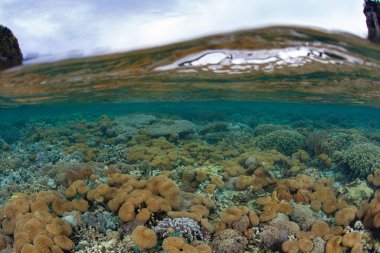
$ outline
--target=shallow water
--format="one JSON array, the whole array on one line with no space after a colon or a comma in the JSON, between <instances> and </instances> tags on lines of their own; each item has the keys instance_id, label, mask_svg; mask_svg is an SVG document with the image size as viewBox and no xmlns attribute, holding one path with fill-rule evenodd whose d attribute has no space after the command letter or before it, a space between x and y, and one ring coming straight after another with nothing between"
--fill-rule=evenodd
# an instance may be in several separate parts
<instances>
[{"instance_id":1,"label":"shallow water","mask_svg":"<svg viewBox=\"0 0 380 253\"><path fill-rule=\"evenodd\" d=\"M364 252L379 252L380 202L380 119L378 59L380 55L378 48L356 38L294 28L297 32L279 28L261 32L259 51L251 46L248 33L237 34L236 45L228 40L226 35L141 52L34 66L7 72L0 76L1 105L0 114L0 240L6 244L4 252L35 250L39 252L113 252L169 252L177 239L191 252L224 252L288 252L289 248L312 247L314 252L323 252L328 244L338 251L353 252L362 246ZM240 51L219 51L217 57L202 58L205 46L224 39L231 50L245 46L246 53L266 59L265 40L273 42L268 48L275 65L229 67L231 62L248 64L241 59L224 58L231 52L235 58L244 54ZM311 42L326 54L314 53L310 62L307 49L278 51L278 43L288 43L293 46L302 41ZM250 73L231 73L244 69L250 69ZM195 47L185 51L189 43ZM159 70L157 66L171 66ZM256 64L258 59L248 59Z\"/></svg>"}]
</instances>

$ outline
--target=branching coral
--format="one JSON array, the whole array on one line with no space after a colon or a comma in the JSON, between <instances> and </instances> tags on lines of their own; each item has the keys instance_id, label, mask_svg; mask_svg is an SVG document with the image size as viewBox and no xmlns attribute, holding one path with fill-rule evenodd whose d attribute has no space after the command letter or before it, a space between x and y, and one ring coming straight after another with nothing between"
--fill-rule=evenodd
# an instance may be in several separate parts
<instances>
[{"instance_id":1,"label":"branching coral","mask_svg":"<svg viewBox=\"0 0 380 253\"><path fill-rule=\"evenodd\" d=\"M153 229L161 238L165 238L173 234L179 234L186 238L188 242L192 242L196 239L203 240L205 239L201 228L197 222L189 218L164 218L163 220L159 221Z\"/></svg>"}]
</instances>

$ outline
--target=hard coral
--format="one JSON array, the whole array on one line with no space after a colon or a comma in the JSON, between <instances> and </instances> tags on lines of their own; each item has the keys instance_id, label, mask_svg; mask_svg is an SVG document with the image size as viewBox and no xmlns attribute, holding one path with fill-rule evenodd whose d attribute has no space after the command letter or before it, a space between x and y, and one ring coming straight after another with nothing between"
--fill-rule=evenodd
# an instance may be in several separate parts
<instances>
[{"instance_id":1,"label":"hard coral","mask_svg":"<svg viewBox=\"0 0 380 253\"><path fill-rule=\"evenodd\" d=\"M264 136L272 132L280 130L291 130L291 127L286 125L282 125L266 124L260 124L255 128L253 132L254 136Z\"/></svg>"},{"instance_id":2,"label":"hard coral","mask_svg":"<svg viewBox=\"0 0 380 253\"><path fill-rule=\"evenodd\" d=\"M320 237L316 237L312 240L313 244L313 251L312 249L311 253L324 253L325 251L325 249L326 241L324 240Z\"/></svg>"},{"instance_id":3,"label":"hard coral","mask_svg":"<svg viewBox=\"0 0 380 253\"><path fill-rule=\"evenodd\" d=\"M293 204L293 211L290 216L292 220L299 224L302 230L309 230L314 223L315 223L316 219L312 210L307 206L306 206L299 204Z\"/></svg>"},{"instance_id":4,"label":"hard coral","mask_svg":"<svg viewBox=\"0 0 380 253\"><path fill-rule=\"evenodd\" d=\"M201 228L197 222L189 218L164 218L163 220L159 221L155 227L153 229L157 235L158 235L162 238L166 238L170 235L170 231L175 234L176 233L180 233L183 237L187 239L188 242L191 242L197 239L202 240L204 240L204 236L202 230L201 232Z\"/></svg>"},{"instance_id":5,"label":"hard coral","mask_svg":"<svg viewBox=\"0 0 380 253\"><path fill-rule=\"evenodd\" d=\"M264 228L264 229L260 235L260 240L262 244L263 247L268 250L276 250L280 249L282 244L288 239L288 234L286 230L277 228L273 226L269 226Z\"/></svg>"},{"instance_id":6,"label":"hard coral","mask_svg":"<svg viewBox=\"0 0 380 253\"><path fill-rule=\"evenodd\" d=\"M369 142L364 142L366 143L361 143L357 145L352 145L347 148L342 154L341 163L355 176L359 176L365 178L371 173L375 171L376 169L380 167L380 146Z\"/></svg>"},{"instance_id":7,"label":"hard coral","mask_svg":"<svg viewBox=\"0 0 380 253\"><path fill-rule=\"evenodd\" d=\"M303 148L305 144L305 137L296 131L290 130L280 130L269 133L260 139L257 143L258 147L264 150L275 149L280 152L286 155L290 156L298 150Z\"/></svg>"},{"instance_id":8,"label":"hard coral","mask_svg":"<svg viewBox=\"0 0 380 253\"><path fill-rule=\"evenodd\" d=\"M227 230L220 231L216 233L213 240L211 244L212 249L216 252L221 253L238 253L243 252L248 242L247 239L234 230L230 229L225 229Z\"/></svg>"},{"instance_id":9,"label":"hard coral","mask_svg":"<svg viewBox=\"0 0 380 253\"><path fill-rule=\"evenodd\" d=\"M290 221L288 217L284 214L278 213L276 218L268 223L268 226L265 226L260 236L260 238L265 249L279 250L284 242L290 237L294 237L296 233L300 231L299 225L297 223Z\"/></svg>"}]
</instances>

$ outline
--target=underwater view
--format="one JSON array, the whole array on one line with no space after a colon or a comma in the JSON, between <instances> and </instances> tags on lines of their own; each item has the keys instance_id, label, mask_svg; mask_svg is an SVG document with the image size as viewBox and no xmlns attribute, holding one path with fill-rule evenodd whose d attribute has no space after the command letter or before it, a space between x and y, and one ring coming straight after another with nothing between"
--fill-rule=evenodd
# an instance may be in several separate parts
<instances>
[{"instance_id":1,"label":"underwater view","mask_svg":"<svg viewBox=\"0 0 380 253\"><path fill-rule=\"evenodd\" d=\"M366 252L380 253L380 46L354 35L296 26L274 26L214 35L172 44L133 51L12 67L0 72L0 253L107 253L174 253L309 252L313 253Z\"/></svg>"}]
</instances>

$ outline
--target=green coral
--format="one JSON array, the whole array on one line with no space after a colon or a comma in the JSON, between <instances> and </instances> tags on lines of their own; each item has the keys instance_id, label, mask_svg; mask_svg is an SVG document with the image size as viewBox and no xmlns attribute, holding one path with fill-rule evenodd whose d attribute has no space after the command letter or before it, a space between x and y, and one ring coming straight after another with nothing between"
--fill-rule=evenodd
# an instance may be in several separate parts
<instances>
[{"instance_id":1,"label":"green coral","mask_svg":"<svg viewBox=\"0 0 380 253\"><path fill-rule=\"evenodd\" d=\"M350 145L346 150L342 152L340 158L342 165L346 168L355 176L365 177L369 174L373 172L375 169L380 168L380 147L370 142L364 142L366 143L361 143L354 145Z\"/></svg>"},{"instance_id":2,"label":"green coral","mask_svg":"<svg viewBox=\"0 0 380 253\"><path fill-rule=\"evenodd\" d=\"M367 142L369 141L364 137L362 135L356 134L340 133L336 133L322 143L322 151L334 157L334 155L335 157L337 152L341 152L347 149L349 146Z\"/></svg>"},{"instance_id":3,"label":"green coral","mask_svg":"<svg viewBox=\"0 0 380 253\"><path fill-rule=\"evenodd\" d=\"M261 124L254 129L253 134L255 136L263 136L275 131L282 130L290 130L292 129L288 126L284 125L264 124Z\"/></svg>"},{"instance_id":4,"label":"green coral","mask_svg":"<svg viewBox=\"0 0 380 253\"><path fill-rule=\"evenodd\" d=\"M289 156L296 152L304 147L305 143L305 137L296 131L290 130L280 130L269 133L257 141L257 146L262 149L265 150L275 149L280 152L284 154Z\"/></svg>"},{"instance_id":5,"label":"green coral","mask_svg":"<svg viewBox=\"0 0 380 253\"><path fill-rule=\"evenodd\" d=\"M353 203L355 206L360 207L364 205L364 203L366 203L373 193L373 191L367 184L364 180L360 180L358 179L353 182L348 184L349 185L342 185L340 186L342 193L343 198L347 200L349 203Z\"/></svg>"}]
</instances>

